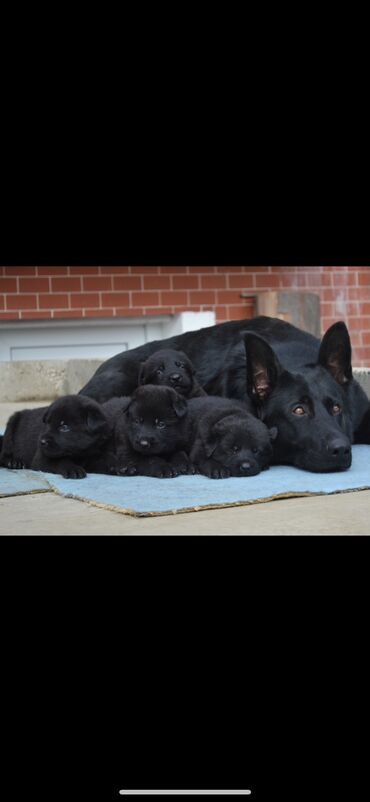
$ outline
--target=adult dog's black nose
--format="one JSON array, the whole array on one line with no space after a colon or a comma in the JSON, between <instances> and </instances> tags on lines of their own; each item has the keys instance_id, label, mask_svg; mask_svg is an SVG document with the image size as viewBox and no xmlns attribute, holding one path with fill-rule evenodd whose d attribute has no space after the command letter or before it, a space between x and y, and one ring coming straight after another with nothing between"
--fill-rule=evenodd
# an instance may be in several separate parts
<instances>
[{"instance_id":1,"label":"adult dog's black nose","mask_svg":"<svg viewBox=\"0 0 370 802\"><path fill-rule=\"evenodd\" d=\"M169 378L172 384L173 383L177 383L181 378L181 374L177 373L172 373Z\"/></svg>"},{"instance_id":2,"label":"adult dog's black nose","mask_svg":"<svg viewBox=\"0 0 370 802\"><path fill-rule=\"evenodd\" d=\"M332 457L340 459L345 457L348 458L351 452L351 448L349 442L346 438L337 438L330 442L329 450Z\"/></svg>"}]
</instances>

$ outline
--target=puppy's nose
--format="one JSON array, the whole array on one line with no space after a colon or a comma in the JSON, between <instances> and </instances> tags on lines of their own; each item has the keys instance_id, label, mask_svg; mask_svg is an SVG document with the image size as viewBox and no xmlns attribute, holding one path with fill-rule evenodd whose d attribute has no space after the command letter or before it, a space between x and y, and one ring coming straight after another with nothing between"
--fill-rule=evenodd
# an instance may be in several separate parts
<instances>
[{"instance_id":1,"label":"puppy's nose","mask_svg":"<svg viewBox=\"0 0 370 802\"><path fill-rule=\"evenodd\" d=\"M48 438L43 437L42 439L41 437L40 443L45 446L49 445L50 442Z\"/></svg>"},{"instance_id":2,"label":"puppy's nose","mask_svg":"<svg viewBox=\"0 0 370 802\"><path fill-rule=\"evenodd\" d=\"M169 378L171 382L175 383L179 381L181 378L181 374L177 373L172 373Z\"/></svg>"},{"instance_id":3,"label":"puppy's nose","mask_svg":"<svg viewBox=\"0 0 370 802\"><path fill-rule=\"evenodd\" d=\"M240 464L240 468L241 472L244 472L250 469L251 467L251 463L248 461L244 461L244 462Z\"/></svg>"},{"instance_id":4,"label":"puppy's nose","mask_svg":"<svg viewBox=\"0 0 370 802\"><path fill-rule=\"evenodd\" d=\"M138 442L140 446L140 447L145 448L150 448L151 443L150 442L148 439L140 439Z\"/></svg>"}]
</instances>

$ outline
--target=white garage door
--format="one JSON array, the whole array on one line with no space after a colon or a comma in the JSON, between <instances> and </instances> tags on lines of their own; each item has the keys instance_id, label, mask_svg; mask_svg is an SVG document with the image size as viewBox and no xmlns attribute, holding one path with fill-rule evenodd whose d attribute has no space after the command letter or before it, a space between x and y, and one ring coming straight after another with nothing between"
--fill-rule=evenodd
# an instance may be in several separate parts
<instances>
[{"instance_id":1,"label":"white garage door","mask_svg":"<svg viewBox=\"0 0 370 802\"><path fill-rule=\"evenodd\" d=\"M119 319L87 319L72 321L12 321L0 323L0 361L22 361L29 360L89 358L106 359L121 351L130 349L155 339L160 339L213 324L216 320L213 312L196 313L186 312L176 315Z\"/></svg>"}]
</instances>

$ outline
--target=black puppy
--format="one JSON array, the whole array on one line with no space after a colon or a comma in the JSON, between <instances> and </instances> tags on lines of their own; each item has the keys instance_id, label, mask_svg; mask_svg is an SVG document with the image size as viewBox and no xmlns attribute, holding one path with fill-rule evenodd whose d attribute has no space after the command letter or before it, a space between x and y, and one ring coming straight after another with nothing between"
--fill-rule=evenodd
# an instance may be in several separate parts
<instances>
[{"instance_id":1,"label":"black puppy","mask_svg":"<svg viewBox=\"0 0 370 802\"><path fill-rule=\"evenodd\" d=\"M102 406L91 399L76 394L60 398L47 407L16 412L9 419L4 436L0 458L0 464L9 468L27 468L61 474L67 478L81 478L86 476L86 471L98 473L116 473L113 432L116 418L126 407L130 399L113 399Z\"/></svg>"},{"instance_id":2,"label":"black puppy","mask_svg":"<svg viewBox=\"0 0 370 802\"><path fill-rule=\"evenodd\" d=\"M163 349L155 353L151 356L141 365L139 373L139 384L165 385L173 388L179 393L187 398L206 396L205 392L199 384L195 376L195 370L189 358L183 352L170 349Z\"/></svg>"},{"instance_id":3,"label":"black puppy","mask_svg":"<svg viewBox=\"0 0 370 802\"><path fill-rule=\"evenodd\" d=\"M273 457L272 441L277 437L277 429L274 427L269 430L261 421L247 411L243 403L214 396L203 399L195 399L189 402L190 460L201 473L211 478L226 478L232 476L253 476L269 466Z\"/></svg>"},{"instance_id":4,"label":"black puppy","mask_svg":"<svg viewBox=\"0 0 370 802\"><path fill-rule=\"evenodd\" d=\"M187 442L187 430L186 426L187 406L186 399L171 388L163 386L146 385L138 388L133 394L125 414L119 417L116 424L115 437L118 463L121 467L120 473L126 475L138 474L159 477L172 477L192 470L185 449Z\"/></svg>"}]
</instances>

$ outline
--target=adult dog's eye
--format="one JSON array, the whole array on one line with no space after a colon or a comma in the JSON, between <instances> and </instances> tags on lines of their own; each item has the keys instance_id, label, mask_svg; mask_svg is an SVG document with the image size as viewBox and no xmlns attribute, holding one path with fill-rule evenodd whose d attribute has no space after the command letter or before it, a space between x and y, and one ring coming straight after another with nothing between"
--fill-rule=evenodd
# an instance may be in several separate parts
<instances>
[{"instance_id":1,"label":"adult dog's eye","mask_svg":"<svg viewBox=\"0 0 370 802\"><path fill-rule=\"evenodd\" d=\"M70 427L62 421L59 426L59 431L64 432L68 432L70 431Z\"/></svg>"},{"instance_id":2,"label":"adult dog's eye","mask_svg":"<svg viewBox=\"0 0 370 802\"><path fill-rule=\"evenodd\" d=\"M338 404L334 404L331 411L333 415L337 415L341 413L342 411L342 407Z\"/></svg>"},{"instance_id":3,"label":"adult dog's eye","mask_svg":"<svg viewBox=\"0 0 370 802\"><path fill-rule=\"evenodd\" d=\"M306 414L306 413L303 407L301 406L297 406L292 410L293 414L294 414L298 416L302 416Z\"/></svg>"}]
</instances>

